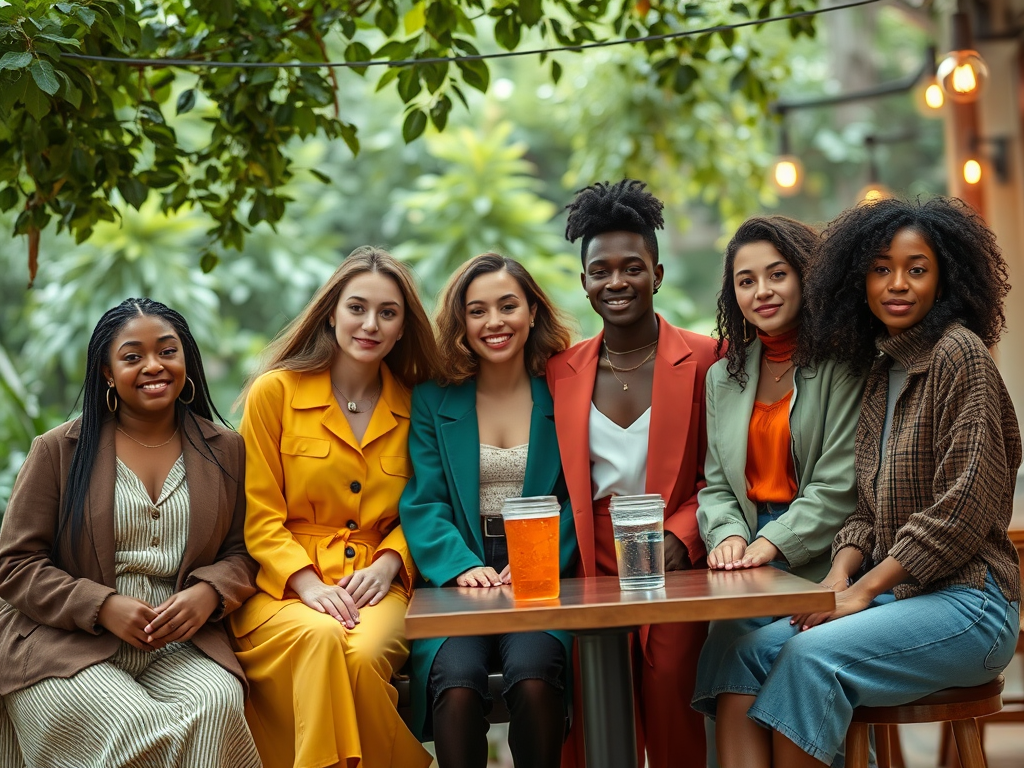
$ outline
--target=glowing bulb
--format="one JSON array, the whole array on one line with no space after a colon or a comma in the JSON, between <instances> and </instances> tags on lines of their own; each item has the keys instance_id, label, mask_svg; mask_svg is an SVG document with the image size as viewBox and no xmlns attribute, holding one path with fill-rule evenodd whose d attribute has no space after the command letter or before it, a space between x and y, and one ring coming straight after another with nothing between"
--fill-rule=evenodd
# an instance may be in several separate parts
<instances>
[{"instance_id":1,"label":"glowing bulb","mask_svg":"<svg viewBox=\"0 0 1024 768\"><path fill-rule=\"evenodd\" d=\"M974 69L969 62L964 64L954 67L951 81L953 89L958 93L963 94L969 93L977 88L978 82Z\"/></svg>"},{"instance_id":2,"label":"glowing bulb","mask_svg":"<svg viewBox=\"0 0 1024 768\"><path fill-rule=\"evenodd\" d=\"M771 171L771 179L776 190L781 196L791 196L799 193L803 178L803 171L802 164L799 159L791 155L778 157Z\"/></svg>"},{"instance_id":3,"label":"glowing bulb","mask_svg":"<svg viewBox=\"0 0 1024 768\"><path fill-rule=\"evenodd\" d=\"M988 78L988 67L975 50L956 50L948 54L937 67L936 77L946 95L955 103L973 103L984 89Z\"/></svg>"},{"instance_id":4,"label":"glowing bulb","mask_svg":"<svg viewBox=\"0 0 1024 768\"><path fill-rule=\"evenodd\" d=\"M969 159L964 163L963 170L963 178L969 185L974 185L980 182L982 175L982 169L980 163L974 159Z\"/></svg>"},{"instance_id":5,"label":"glowing bulb","mask_svg":"<svg viewBox=\"0 0 1024 768\"><path fill-rule=\"evenodd\" d=\"M942 89L937 83L932 83L925 89L924 98L926 106L934 110L940 109L944 104L945 101Z\"/></svg>"},{"instance_id":6,"label":"glowing bulb","mask_svg":"<svg viewBox=\"0 0 1024 768\"><path fill-rule=\"evenodd\" d=\"M790 188L796 185L799 175L795 164L789 161L781 161L776 165L775 172L775 181L781 187L786 188Z\"/></svg>"},{"instance_id":7,"label":"glowing bulb","mask_svg":"<svg viewBox=\"0 0 1024 768\"><path fill-rule=\"evenodd\" d=\"M857 205L862 205L874 203L882 200L891 198L894 196L891 190L883 184L875 182L867 185L861 189L857 196Z\"/></svg>"}]
</instances>

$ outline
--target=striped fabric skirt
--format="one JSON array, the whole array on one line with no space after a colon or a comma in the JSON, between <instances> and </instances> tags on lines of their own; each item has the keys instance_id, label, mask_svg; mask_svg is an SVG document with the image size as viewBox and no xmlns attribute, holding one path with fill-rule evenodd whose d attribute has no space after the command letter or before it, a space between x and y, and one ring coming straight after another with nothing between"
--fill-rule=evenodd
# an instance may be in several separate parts
<instances>
[{"instance_id":1,"label":"striped fabric skirt","mask_svg":"<svg viewBox=\"0 0 1024 768\"><path fill-rule=\"evenodd\" d=\"M260 761L244 717L243 690L238 680L189 643L175 644L156 652L142 652L124 643L112 660L88 667L70 678L49 678L3 697L23 755L23 764L16 759L17 744L10 744L12 733L6 732L0 711L0 766L16 768L114 768L121 765L136 768L259 768Z\"/></svg>"}]
</instances>

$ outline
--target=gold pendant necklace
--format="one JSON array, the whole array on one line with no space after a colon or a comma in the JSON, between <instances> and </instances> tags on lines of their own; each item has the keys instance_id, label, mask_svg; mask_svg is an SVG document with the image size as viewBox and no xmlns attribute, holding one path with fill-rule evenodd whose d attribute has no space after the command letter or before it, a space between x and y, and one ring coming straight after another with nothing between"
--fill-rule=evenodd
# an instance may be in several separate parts
<instances>
[{"instance_id":1,"label":"gold pendant necklace","mask_svg":"<svg viewBox=\"0 0 1024 768\"><path fill-rule=\"evenodd\" d=\"M370 410L382 391L382 381L380 381L376 392L368 398L364 398L359 400L354 400L347 397L334 382L332 378L331 382L333 388L337 393L346 403L347 410L352 413L361 413ZM369 407L361 411L358 407L358 403L365 401L369 403Z\"/></svg>"},{"instance_id":2,"label":"gold pendant necklace","mask_svg":"<svg viewBox=\"0 0 1024 768\"><path fill-rule=\"evenodd\" d=\"M624 391L628 391L628 384L618 377L617 372L631 372L637 370L651 360L657 350L656 345L640 364L627 368L618 368L611 362L607 346L605 344L606 360L614 378L622 385Z\"/></svg>"},{"instance_id":3,"label":"gold pendant necklace","mask_svg":"<svg viewBox=\"0 0 1024 768\"><path fill-rule=\"evenodd\" d=\"M769 362L767 357L762 357L762 361L768 369L776 382L780 382L781 378L793 367L794 364L791 360L789 364L780 374L776 375Z\"/></svg>"}]
</instances>

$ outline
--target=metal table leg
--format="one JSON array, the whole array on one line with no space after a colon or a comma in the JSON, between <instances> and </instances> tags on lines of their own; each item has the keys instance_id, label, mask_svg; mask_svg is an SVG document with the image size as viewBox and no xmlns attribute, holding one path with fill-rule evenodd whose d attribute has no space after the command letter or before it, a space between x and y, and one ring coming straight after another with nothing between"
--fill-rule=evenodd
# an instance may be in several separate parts
<instances>
[{"instance_id":1,"label":"metal table leg","mask_svg":"<svg viewBox=\"0 0 1024 768\"><path fill-rule=\"evenodd\" d=\"M581 677L586 763L589 768L637 768L637 755L631 656L629 648L629 637L632 627L577 632Z\"/></svg>"}]
</instances>

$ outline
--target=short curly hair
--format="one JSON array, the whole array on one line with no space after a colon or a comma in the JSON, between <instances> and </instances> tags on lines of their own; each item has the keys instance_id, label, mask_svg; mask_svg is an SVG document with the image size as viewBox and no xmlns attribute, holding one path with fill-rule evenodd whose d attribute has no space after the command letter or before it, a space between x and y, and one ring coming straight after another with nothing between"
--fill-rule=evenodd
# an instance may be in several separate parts
<instances>
[{"instance_id":1,"label":"short curly hair","mask_svg":"<svg viewBox=\"0 0 1024 768\"><path fill-rule=\"evenodd\" d=\"M585 265L588 247L593 238L604 233L622 231L635 233L641 235L655 265L659 261L659 252L656 230L664 228L663 208L664 203L645 189L647 183L631 179L624 179L616 183L599 182L578 191L572 203L565 207L569 210L566 232L566 237L571 243L582 237L581 258Z\"/></svg>"},{"instance_id":2,"label":"short curly hair","mask_svg":"<svg viewBox=\"0 0 1024 768\"><path fill-rule=\"evenodd\" d=\"M939 298L920 324L928 342L934 343L951 323L958 321L978 335L987 347L996 344L1005 329L1004 301L1009 289L1007 267L992 231L968 204L957 198L937 197L924 201L892 198L848 209L826 226L814 263L804 287L804 300L809 312L811 359L819 360L830 357L860 370L869 367L876 354L875 339L886 330L883 323L872 313L866 301L866 274L873 260L888 249L896 233L909 228L923 237L935 253L939 264Z\"/></svg>"},{"instance_id":3,"label":"short curly hair","mask_svg":"<svg viewBox=\"0 0 1024 768\"><path fill-rule=\"evenodd\" d=\"M780 215L750 217L738 228L726 248L723 269L722 286L717 303L717 352L720 357L727 342L727 374L742 386L746 383L745 367L748 348L754 337L753 332L747 337L743 316L737 300L733 273L737 253L744 246L759 242L766 242L772 245L795 272L801 285L819 240L818 232L808 224ZM798 350L806 346L802 322L798 342ZM802 304L800 314L802 321L804 312Z\"/></svg>"}]
</instances>

